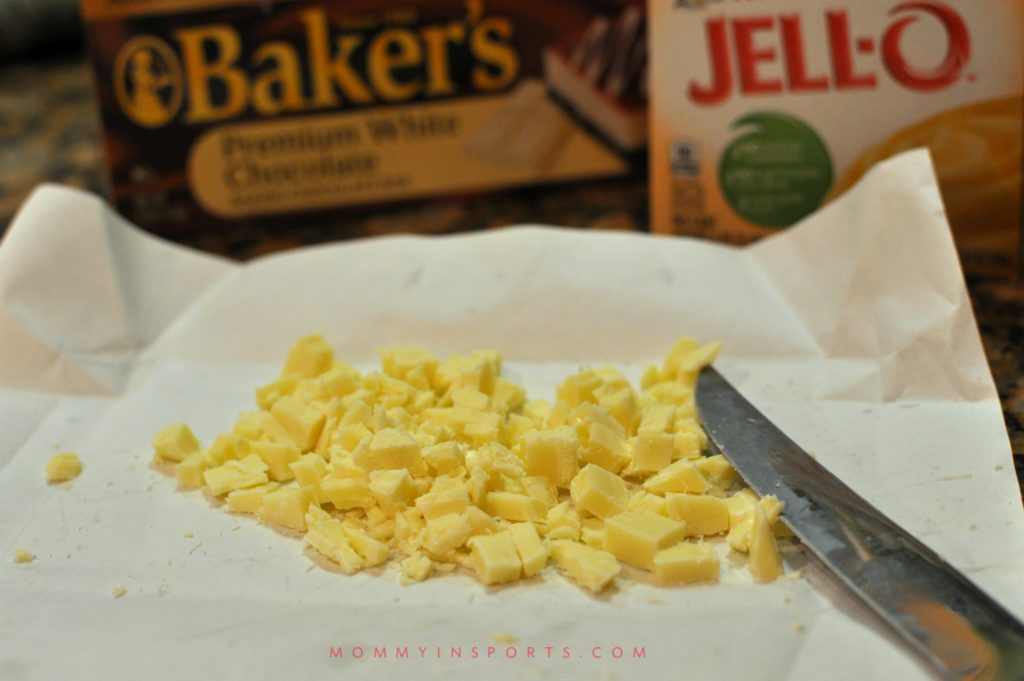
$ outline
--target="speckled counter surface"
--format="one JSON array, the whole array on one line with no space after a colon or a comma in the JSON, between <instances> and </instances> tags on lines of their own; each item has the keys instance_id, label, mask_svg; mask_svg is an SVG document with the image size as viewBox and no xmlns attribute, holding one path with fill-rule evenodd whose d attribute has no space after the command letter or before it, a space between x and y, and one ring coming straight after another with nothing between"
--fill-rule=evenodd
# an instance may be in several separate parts
<instances>
[{"instance_id":1,"label":"speckled counter surface","mask_svg":"<svg viewBox=\"0 0 1024 681\"><path fill-rule=\"evenodd\" d=\"M616 180L573 186L508 191L499 195L402 206L319 224L302 223L295 228L271 233L229 232L193 237L188 244L241 259L279 249L335 239L350 232L356 223L364 233L416 231L438 233L530 222L607 229L638 228L647 223L646 186L642 180ZM0 67L0 233L5 228L18 207L35 185L48 181L76 186L101 194L106 191L97 116L92 96L91 74L80 59L68 58L46 62ZM1024 283L970 282L970 290L988 358L1001 397L1018 473L1024 488Z\"/></svg>"}]
</instances>

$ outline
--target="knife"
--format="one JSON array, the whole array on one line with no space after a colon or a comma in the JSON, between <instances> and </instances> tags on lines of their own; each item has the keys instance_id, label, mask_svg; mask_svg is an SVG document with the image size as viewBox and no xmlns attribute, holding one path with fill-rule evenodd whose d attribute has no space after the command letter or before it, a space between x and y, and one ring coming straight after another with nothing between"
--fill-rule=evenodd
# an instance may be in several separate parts
<instances>
[{"instance_id":1,"label":"knife","mask_svg":"<svg viewBox=\"0 0 1024 681\"><path fill-rule=\"evenodd\" d=\"M705 367L698 378L695 395L697 410L712 443L724 454L748 485L761 496L774 495L785 504L781 519L801 541L857 597L873 611L941 678L962 681L1024 681L1024 625L952 566L840 481L767 419L712 367Z\"/></svg>"}]
</instances>

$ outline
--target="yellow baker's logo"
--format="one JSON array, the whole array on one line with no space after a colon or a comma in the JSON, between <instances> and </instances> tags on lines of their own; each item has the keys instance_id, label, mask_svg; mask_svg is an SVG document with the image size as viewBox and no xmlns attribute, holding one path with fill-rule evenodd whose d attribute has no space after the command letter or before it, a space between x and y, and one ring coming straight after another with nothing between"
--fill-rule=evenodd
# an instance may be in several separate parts
<instances>
[{"instance_id":1,"label":"yellow baker's logo","mask_svg":"<svg viewBox=\"0 0 1024 681\"><path fill-rule=\"evenodd\" d=\"M134 121L141 126L151 128L163 126L175 117L182 102L183 85L182 70L176 55L164 41L148 35L140 35L125 44L119 52L114 65L114 82L116 95L121 109Z\"/></svg>"}]
</instances>

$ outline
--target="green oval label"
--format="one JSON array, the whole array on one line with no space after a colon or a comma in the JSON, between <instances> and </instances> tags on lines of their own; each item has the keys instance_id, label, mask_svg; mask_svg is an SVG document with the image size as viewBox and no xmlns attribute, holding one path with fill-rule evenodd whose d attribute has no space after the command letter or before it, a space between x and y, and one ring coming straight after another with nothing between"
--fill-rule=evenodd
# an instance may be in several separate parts
<instances>
[{"instance_id":1,"label":"green oval label","mask_svg":"<svg viewBox=\"0 0 1024 681\"><path fill-rule=\"evenodd\" d=\"M821 205L833 182L833 166L828 151L818 134L801 120L785 114L774 112L754 112L735 121L731 127L735 129L749 128L749 132L732 141L725 150L719 163L719 181L725 198L736 213L748 221L763 227L780 228L791 225L815 210Z\"/></svg>"}]
</instances>

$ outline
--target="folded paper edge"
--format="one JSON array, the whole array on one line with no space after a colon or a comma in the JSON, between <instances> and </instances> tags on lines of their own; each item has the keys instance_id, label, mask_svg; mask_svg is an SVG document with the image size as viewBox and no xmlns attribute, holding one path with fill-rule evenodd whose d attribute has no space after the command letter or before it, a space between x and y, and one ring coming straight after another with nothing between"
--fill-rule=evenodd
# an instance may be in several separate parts
<instances>
[{"instance_id":1,"label":"folded paper edge","mask_svg":"<svg viewBox=\"0 0 1024 681\"><path fill-rule=\"evenodd\" d=\"M902 399L987 401L999 398L988 365L931 159L927 149L915 149L898 155L873 167L849 192L788 230L746 247L745 254L786 301L805 330L815 339L824 359L844 359L871 363L881 376L876 394L849 394L839 399L872 402L890 402ZM909 245L929 243L941 249L942 281L928 279L928 273L921 273L931 296L946 301L951 308L947 319L932 319L921 332L911 335L901 347L873 349L841 347L845 306L834 304L836 295L846 296L875 284L866 280L864 241L869 238L892 238L895 246L887 249L876 242L869 251L898 257L900 253L916 252ZM841 214L866 205L867 199L878 192L883 182L887 188L903 187L915 197L914 208L924 220L901 224L899 233L882 229L865 215L852 220L841 219ZM938 390L904 382L905 377L891 368L893 355L919 351L933 357L937 351L932 340L944 328L950 343L937 350L949 354L947 361L955 363L944 386ZM900 319L880 314L873 319L878 327L865 330L876 335L894 330ZM818 269L823 286L803 287L792 272ZM895 261L886 264L914 268L916 263ZM867 207L879 213L885 210L874 204ZM906 240L901 249L896 247L896 239Z\"/></svg>"},{"instance_id":2,"label":"folded paper edge","mask_svg":"<svg viewBox=\"0 0 1024 681\"><path fill-rule=\"evenodd\" d=\"M34 190L19 209L0 244L0 314L21 331L21 340L14 345L25 350L21 352L7 350L0 365L0 386L51 393L111 395L120 391L138 354L189 308L187 303L238 267L226 259L177 245L142 231L121 218L100 198L82 190L46 183ZM105 307L109 317L95 321L108 326L105 348L79 347L73 333L59 339L47 338L47 321L60 326L60 319L31 319L40 309L17 312L17 285L51 276L45 269L60 269L61 264L38 252L58 243L66 248L68 239L84 239L107 254L110 271L99 294L114 294L118 298ZM164 307L164 317L146 320L158 333L141 334L129 300L133 286L127 271L133 265L139 249L152 250L151 258L187 260L199 274L189 280L191 295ZM66 224L68 212L82 218L85 224ZM58 363L66 363L70 371L55 373L50 369ZM164 298L182 295L179 289L168 290ZM89 282L82 282L84 295L90 295ZM153 285L151 293L158 296L165 290ZM64 213L65 219L56 221L54 212ZM146 306L147 314L161 306Z\"/></svg>"}]
</instances>

